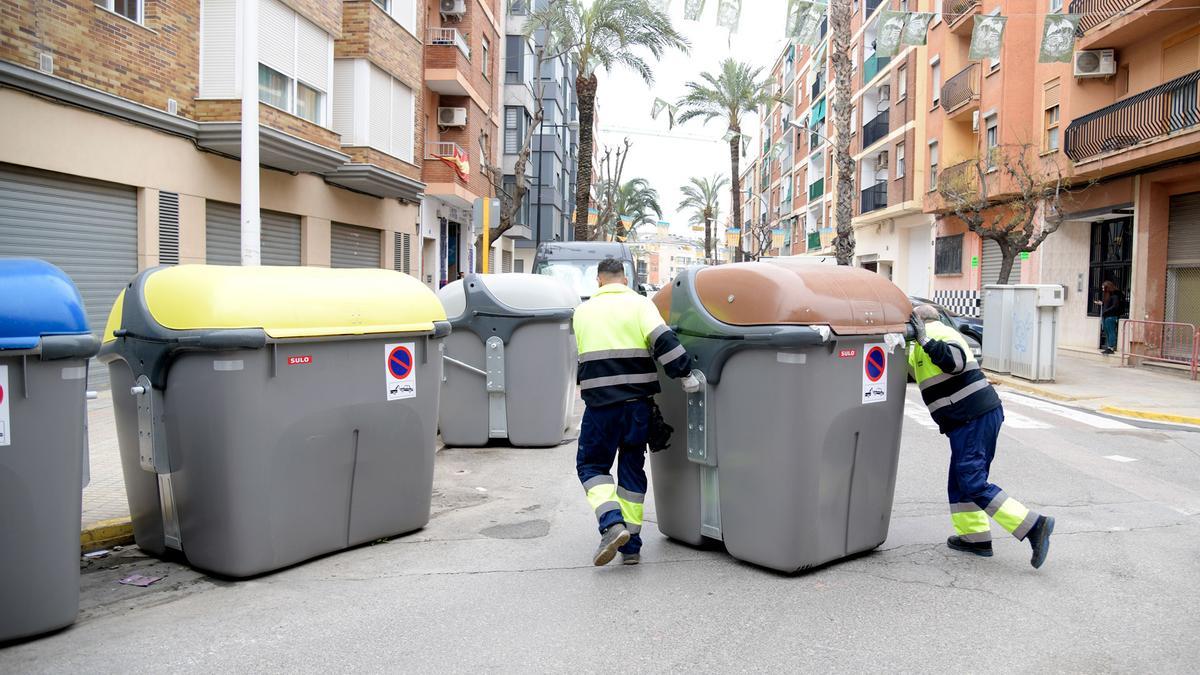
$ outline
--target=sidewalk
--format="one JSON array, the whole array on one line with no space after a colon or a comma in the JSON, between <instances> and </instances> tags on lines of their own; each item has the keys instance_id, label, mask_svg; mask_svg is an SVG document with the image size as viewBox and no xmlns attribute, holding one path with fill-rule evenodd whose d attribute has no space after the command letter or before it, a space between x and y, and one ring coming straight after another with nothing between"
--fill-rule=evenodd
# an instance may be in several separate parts
<instances>
[{"instance_id":1,"label":"sidewalk","mask_svg":"<svg viewBox=\"0 0 1200 675\"><path fill-rule=\"evenodd\" d=\"M1059 349L1055 382L1033 383L1013 376L987 373L990 380L1021 392L1110 415L1171 424L1200 427L1200 382L1190 380L1186 373L1164 368L1144 368L1122 367L1118 355L1106 357L1086 355Z\"/></svg>"}]
</instances>

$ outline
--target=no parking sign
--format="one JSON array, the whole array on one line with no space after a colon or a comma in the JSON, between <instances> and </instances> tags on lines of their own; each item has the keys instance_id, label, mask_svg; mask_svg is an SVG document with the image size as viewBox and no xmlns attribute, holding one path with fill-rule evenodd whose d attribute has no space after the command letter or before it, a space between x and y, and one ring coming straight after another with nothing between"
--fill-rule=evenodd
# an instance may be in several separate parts
<instances>
[{"instance_id":1,"label":"no parking sign","mask_svg":"<svg viewBox=\"0 0 1200 675\"><path fill-rule=\"evenodd\" d=\"M887 376L887 355L888 347L884 344L864 344L862 391L862 403L866 404L871 403L883 402L887 400L886 380Z\"/></svg>"},{"instance_id":2,"label":"no parking sign","mask_svg":"<svg viewBox=\"0 0 1200 675\"><path fill-rule=\"evenodd\" d=\"M416 397L416 385L414 351L415 343L385 344L386 397L389 401Z\"/></svg>"},{"instance_id":3,"label":"no parking sign","mask_svg":"<svg viewBox=\"0 0 1200 675\"><path fill-rule=\"evenodd\" d=\"M4 365L0 365L0 446L7 446L11 444L10 415L8 383L8 366Z\"/></svg>"}]
</instances>

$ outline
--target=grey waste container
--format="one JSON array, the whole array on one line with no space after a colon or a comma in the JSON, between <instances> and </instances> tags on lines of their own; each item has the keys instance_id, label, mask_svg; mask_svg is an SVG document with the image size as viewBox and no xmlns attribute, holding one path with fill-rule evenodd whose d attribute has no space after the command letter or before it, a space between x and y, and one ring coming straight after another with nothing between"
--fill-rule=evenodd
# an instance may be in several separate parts
<instances>
[{"instance_id":1,"label":"grey waste container","mask_svg":"<svg viewBox=\"0 0 1200 675\"><path fill-rule=\"evenodd\" d=\"M0 520L3 524L0 540L0 642L34 635L72 624L78 612L81 499L81 490L86 482L87 443L85 394L88 358L96 353L98 343L90 332L79 291L62 271L47 262L29 259L0 259L0 382Z\"/></svg>"},{"instance_id":2,"label":"grey waste container","mask_svg":"<svg viewBox=\"0 0 1200 675\"><path fill-rule=\"evenodd\" d=\"M135 539L140 547L155 554L178 549L196 567L231 577L244 577L284 567L312 557L423 527L429 519L441 370L440 339L450 330L436 296L413 277L386 270L205 266L156 267L137 276L117 300L107 325L100 357L110 367L119 444Z\"/></svg>"},{"instance_id":3,"label":"grey waste container","mask_svg":"<svg viewBox=\"0 0 1200 675\"><path fill-rule=\"evenodd\" d=\"M782 571L800 570L874 548L886 539L894 490L906 384L905 325L912 308L904 294L883 277L859 268L781 262L736 264L686 270L653 299L666 320L676 331L706 380L701 392L685 396L677 385L664 381L658 400L666 421L676 429L669 449L650 455L659 529L668 536L692 544L717 538L735 558Z\"/></svg>"},{"instance_id":4,"label":"grey waste container","mask_svg":"<svg viewBox=\"0 0 1200 675\"><path fill-rule=\"evenodd\" d=\"M576 399L575 380L577 346L570 322L579 299L572 289L554 278L527 274L470 275L443 288L438 294L454 330L445 343L446 364L440 412L440 430L446 446L462 447L483 446L491 439L507 439L511 445L521 447L548 447L561 443Z\"/></svg>"}]
</instances>

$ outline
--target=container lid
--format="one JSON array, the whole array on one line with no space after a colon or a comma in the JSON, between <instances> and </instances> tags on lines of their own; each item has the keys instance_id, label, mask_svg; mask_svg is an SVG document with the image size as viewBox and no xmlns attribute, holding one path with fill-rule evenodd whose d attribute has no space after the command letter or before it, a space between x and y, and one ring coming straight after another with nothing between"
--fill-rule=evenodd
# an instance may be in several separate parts
<instances>
[{"instance_id":1,"label":"container lid","mask_svg":"<svg viewBox=\"0 0 1200 675\"><path fill-rule=\"evenodd\" d=\"M245 329L260 329L273 339L287 338L435 331L434 322L445 322L445 314L434 293L413 277L383 269L331 269L308 267L251 267L183 265L156 269L147 274L143 284L132 284L127 291L140 294L150 317L165 329L183 331ZM113 331L121 327L124 303L128 301L123 292L114 306L103 340L113 341Z\"/></svg>"},{"instance_id":2,"label":"container lid","mask_svg":"<svg viewBox=\"0 0 1200 675\"><path fill-rule=\"evenodd\" d=\"M528 311L550 309L572 309L580 303L578 295L566 284L549 276L520 273L470 275L469 279L453 281L437 292L447 316L452 318L462 316L466 310L467 296L465 284L468 281L481 282L491 296L500 303L515 310Z\"/></svg>"},{"instance_id":3,"label":"container lid","mask_svg":"<svg viewBox=\"0 0 1200 675\"><path fill-rule=\"evenodd\" d=\"M843 335L877 334L903 331L911 312L911 303L902 291L884 277L864 269L844 266L803 264L780 259L774 261L730 264L700 269L695 276L696 293L705 309L720 322L735 326L798 325L827 325L835 333ZM670 310L673 284L656 294L654 301L666 320Z\"/></svg>"},{"instance_id":4,"label":"container lid","mask_svg":"<svg viewBox=\"0 0 1200 675\"><path fill-rule=\"evenodd\" d=\"M39 346L42 336L83 335L90 333L81 296L71 279L60 268L41 260L26 258L0 259L0 332L0 349L33 349Z\"/></svg>"}]
</instances>

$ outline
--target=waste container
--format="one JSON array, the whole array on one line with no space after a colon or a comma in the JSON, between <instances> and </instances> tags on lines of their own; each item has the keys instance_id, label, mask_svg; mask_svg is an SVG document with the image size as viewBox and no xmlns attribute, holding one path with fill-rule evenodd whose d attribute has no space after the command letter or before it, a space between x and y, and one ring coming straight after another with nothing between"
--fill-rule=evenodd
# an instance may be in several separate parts
<instances>
[{"instance_id":1,"label":"waste container","mask_svg":"<svg viewBox=\"0 0 1200 675\"><path fill-rule=\"evenodd\" d=\"M0 259L0 380L0 516L4 540L0 546L0 642L35 635L71 624L78 613L81 497L87 474L86 391L88 359L96 353L98 345L88 326L82 300L74 284L60 269L43 261L31 259Z\"/></svg>"},{"instance_id":2,"label":"waste container","mask_svg":"<svg viewBox=\"0 0 1200 675\"><path fill-rule=\"evenodd\" d=\"M106 328L99 358L109 365L122 464L137 545L155 555L178 549L193 566L231 577L244 577L294 564L315 556L423 527L430 512L437 412L442 373L441 340L450 329L434 293L412 277L386 270L184 265L155 268L137 275L117 299Z\"/></svg>"},{"instance_id":3,"label":"waste container","mask_svg":"<svg viewBox=\"0 0 1200 675\"><path fill-rule=\"evenodd\" d=\"M576 343L570 320L580 298L568 285L551 277L527 274L471 274L442 288L438 294L454 330L445 342L445 375L440 412L440 430L446 446L483 446L491 439L507 439L511 445L521 447L548 447L561 443L575 402Z\"/></svg>"},{"instance_id":4,"label":"waste container","mask_svg":"<svg viewBox=\"0 0 1200 675\"><path fill-rule=\"evenodd\" d=\"M1011 372L1013 320L1014 286L989 284L984 287L983 296L983 316L982 367L987 370L1001 374L1007 374Z\"/></svg>"},{"instance_id":5,"label":"waste container","mask_svg":"<svg viewBox=\"0 0 1200 675\"><path fill-rule=\"evenodd\" d=\"M1033 382L1053 381L1055 377L1059 308L1065 304L1065 291L1063 286L1051 284L1021 284L1012 286L1013 299L1012 303L1011 374Z\"/></svg>"},{"instance_id":6,"label":"waste container","mask_svg":"<svg viewBox=\"0 0 1200 675\"><path fill-rule=\"evenodd\" d=\"M675 430L669 449L650 455L659 529L668 536L695 545L706 538L722 540L729 554L742 560L790 573L874 548L886 540L894 491L906 386L905 327L912 308L905 294L881 276L859 268L797 264L782 260L687 269L653 299L663 316L676 331L704 378L700 393L687 394L665 380L658 400L666 420Z\"/></svg>"}]
</instances>

